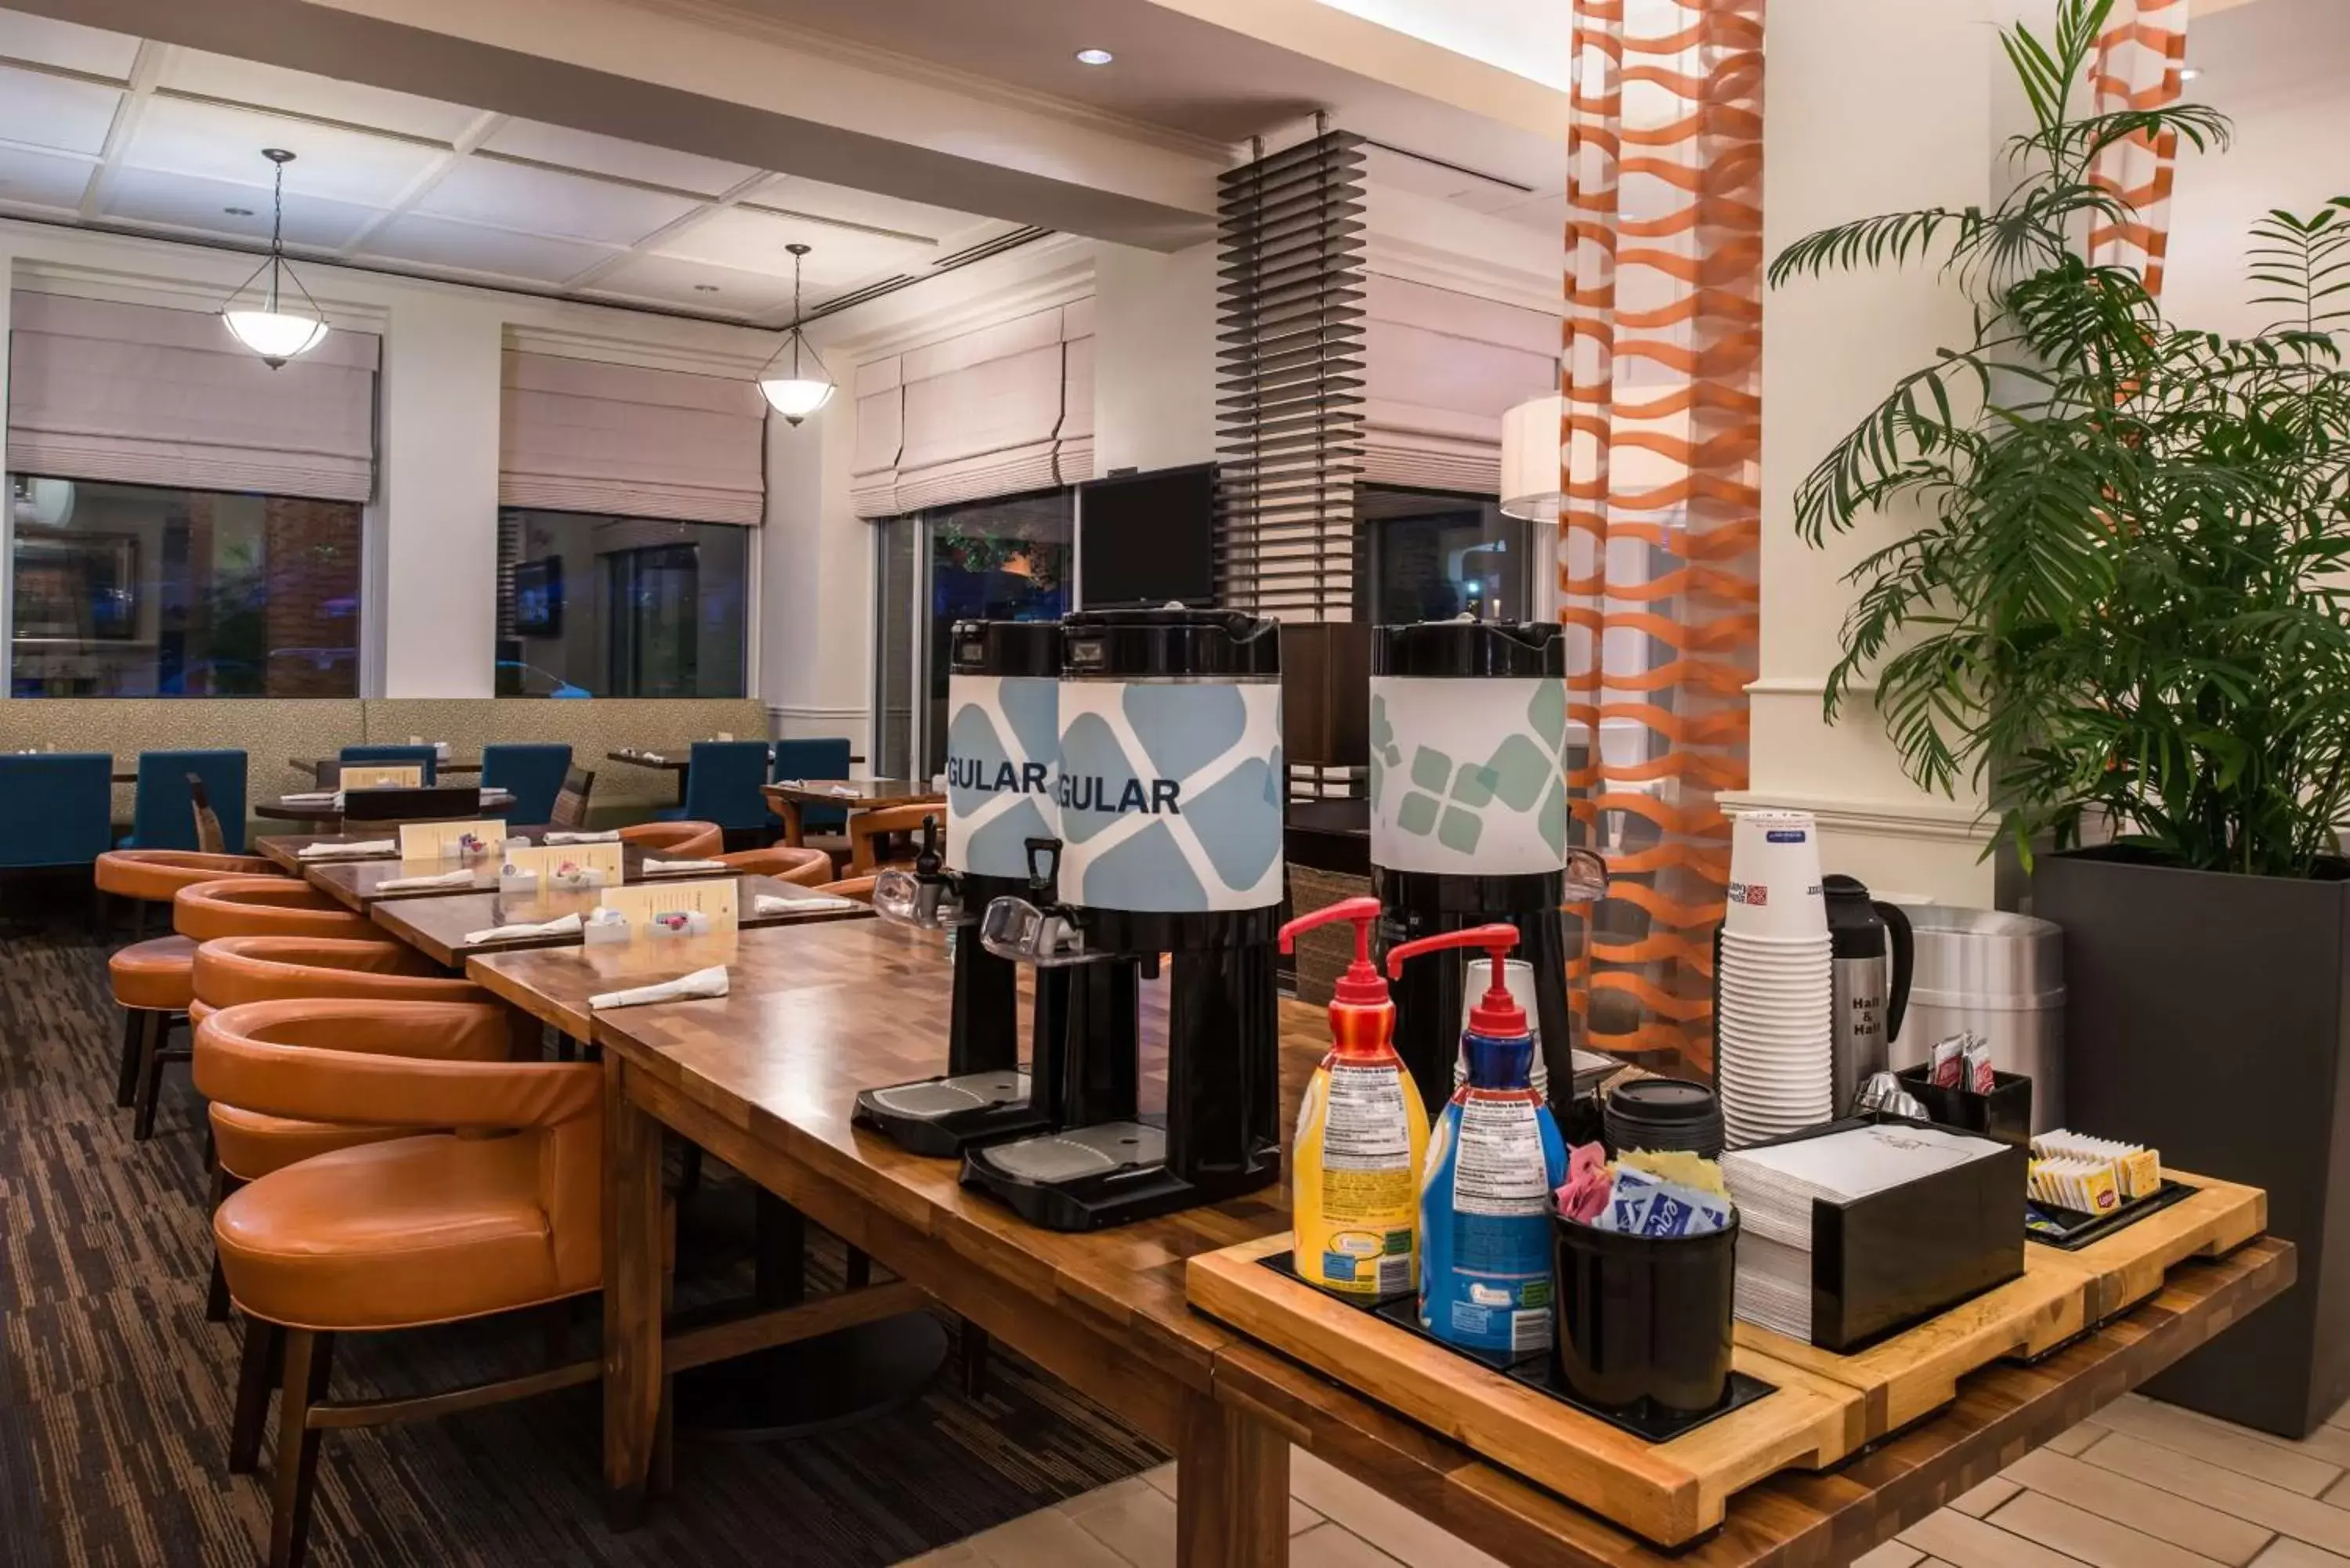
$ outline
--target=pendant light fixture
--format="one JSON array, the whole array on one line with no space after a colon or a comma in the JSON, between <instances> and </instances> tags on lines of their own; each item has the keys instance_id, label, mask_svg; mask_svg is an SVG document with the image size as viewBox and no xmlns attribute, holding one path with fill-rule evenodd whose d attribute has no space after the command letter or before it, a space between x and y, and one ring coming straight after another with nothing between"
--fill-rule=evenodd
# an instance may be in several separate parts
<instances>
[{"instance_id":1,"label":"pendant light fixture","mask_svg":"<svg viewBox=\"0 0 2350 1568\"><path fill-rule=\"evenodd\" d=\"M317 346L330 332L317 304L285 261L282 238L284 167L296 157L290 150L264 149L263 155L276 166L272 235L269 257L225 302L220 312L232 334L274 369ZM288 282L298 296L301 308L288 308L281 290ZM254 304L240 304L265 275L266 281Z\"/></svg>"},{"instance_id":2,"label":"pendant light fixture","mask_svg":"<svg viewBox=\"0 0 2350 1568\"><path fill-rule=\"evenodd\" d=\"M1561 452L1565 408L1564 397L1555 394L1525 401L1507 410L1503 419L1501 475L1501 509L1506 515L1545 523L1556 523L1564 506Z\"/></svg>"},{"instance_id":3,"label":"pendant light fixture","mask_svg":"<svg viewBox=\"0 0 2350 1568\"><path fill-rule=\"evenodd\" d=\"M794 243L785 247L794 259L794 313L786 334L792 359L788 374L773 374L784 350L781 345L762 375L758 384L768 403L794 427L826 405L837 389L812 346L807 344L801 328L801 259L812 250L808 244ZM814 362L812 374L802 369L802 351Z\"/></svg>"}]
</instances>

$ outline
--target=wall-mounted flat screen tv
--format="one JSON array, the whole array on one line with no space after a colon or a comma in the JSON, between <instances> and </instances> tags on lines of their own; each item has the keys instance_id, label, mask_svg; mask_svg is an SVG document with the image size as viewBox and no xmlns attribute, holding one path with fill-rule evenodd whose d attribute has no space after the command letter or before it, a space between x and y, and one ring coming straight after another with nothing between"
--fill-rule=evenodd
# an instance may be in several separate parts
<instances>
[{"instance_id":1,"label":"wall-mounted flat screen tv","mask_svg":"<svg viewBox=\"0 0 2350 1568\"><path fill-rule=\"evenodd\" d=\"M1078 485L1078 602L1086 609L1155 605L1175 600L1195 607L1215 605L1216 469L1211 463L1105 478Z\"/></svg>"}]
</instances>

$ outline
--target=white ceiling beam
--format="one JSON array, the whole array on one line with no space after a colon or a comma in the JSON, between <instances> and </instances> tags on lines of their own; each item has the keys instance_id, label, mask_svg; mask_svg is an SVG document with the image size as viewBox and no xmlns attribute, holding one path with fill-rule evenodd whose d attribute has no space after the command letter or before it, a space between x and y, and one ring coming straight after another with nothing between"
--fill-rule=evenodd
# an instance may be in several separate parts
<instances>
[{"instance_id":1,"label":"white ceiling beam","mask_svg":"<svg viewBox=\"0 0 2350 1568\"><path fill-rule=\"evenodd\" d=\"M560 286L565 293L576 292L593 286L597 281L632 259L650 254L657 244L684 233L705 221L717 213L733 206L773 181L775 175L762 170L691 211L642 236L631 245L601 259L567 279Z\"/></svg>"},{"instance_id":2,"label":"white ceiling beam","mask_svg":"<svg viewBox=\"0 0 2350 1568\"><path fill-rule=\"evenodd\" d=\"M87 223L101 216L107 195L172 54L171 46L144 39L139 45L122 98L118 103L98 161L85 188L78 216Z\"/></svg>"},{"instance_id":3,"label":"white ceiling beam","mask_svg":"<svg viewBox=\"0 0 2350 1568\"><path fill-rule=\"evenodd\" d=\"M388 223L411 210L413 205L448 177L461 162L508 122L509 116L485 110L475 116L447 151L415 177L395 198L390 208L380 212L334 254L346 259L359 255L367 243Z\"/></svg>"}]
</instances>

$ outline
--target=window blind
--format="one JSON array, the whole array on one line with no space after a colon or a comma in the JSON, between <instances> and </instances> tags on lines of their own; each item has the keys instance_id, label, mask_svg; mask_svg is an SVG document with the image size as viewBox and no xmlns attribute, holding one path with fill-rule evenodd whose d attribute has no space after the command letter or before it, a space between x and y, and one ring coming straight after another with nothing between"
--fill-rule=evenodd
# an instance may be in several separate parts
<instances>
[{"instance_id":1,"label":"window blind","mask_svg":"<svg viewBox=\"0 0 2350 1568\"><path fill-rule=\"evenodd\" d=\"M1374 274L1367 279L1366 388L1363 482L1499 495L1502 419L1510 407L1557 390L1561 324L1552 314Z\"/></svg>"},{"instance_id":2,"label":"window blind","mask_svg":"<svg viewBox=\"0 0 2350 1568\"><path fill-rule=\"evenodd\" d=\"M756 386L747 381L510 350L505 356L501 441L500 502L506 505L756 526L764 511L764 429L766 405Z\"/></svg>"},{"instance_id":3,"label":"window blind","mask_svg":"<svg viewBox=\"0 0 2350 1568\"><path fill-rule=\"evenodd\" d=\"M1087 299L1001 322L859 367L857 381L857 423L851 502L859 516L879 517L1058 486L1093 476L1092 300Z\"/></svg>"},{"instance_id":4,"label":"window blind","mask_svg":"<svg viewBox=\"0 0 2350 1568\"><path fill-rule=\"evenodd\" d=\"M71 479L357 502L373 494L375 460L375 389L380 340L373 334L337 328L313 351L273 370L234 339L216 314L18 290L12 295L7 415L8 465L19 472Z\"/></svg>"}]
</instances>

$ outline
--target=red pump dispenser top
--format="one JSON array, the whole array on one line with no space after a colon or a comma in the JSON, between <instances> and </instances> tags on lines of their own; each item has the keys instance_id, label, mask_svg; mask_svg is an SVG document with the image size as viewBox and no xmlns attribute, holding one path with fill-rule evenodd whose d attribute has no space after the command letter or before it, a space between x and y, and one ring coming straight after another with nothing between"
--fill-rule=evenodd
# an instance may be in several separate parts
<instances>
[{"instance_id":1,"label":"red pump dispenser top","mask_svg":"<svg viewBox=\"0 0 2350 1568\"><path fill-rule=\"evenodd\" d=\"M1356 954L1347 971L1334 985L1333 1005L1353 1007L1380 1007L1389 1004L1389 989L1371 959L1371 930L1383 909L1378 898L1366 897L1342 900L1282 925L1278 934L1280 951L1293 953L1296 934L1346 919L1355 922Z\"/></svg>"},{"instance_id":2,"label":"red pump dispenser top","mask_svg":"<svg viewBox=\"0 0 2350 1568\"><path fill-rule=\"evenodd\" d=\"M1483 947L1492 958L1489 987L1470 1012L1469 1032L1487 1038L1518 1038L1531 1033L1525 1013L1505 985L1505 961L1522 936L1514 925L1496 923L1446 933L1399 945L1388 954L1388 974L1399 979L1402 963L1413 956L1441 950Z\"/></svg>"}]
</instances>

